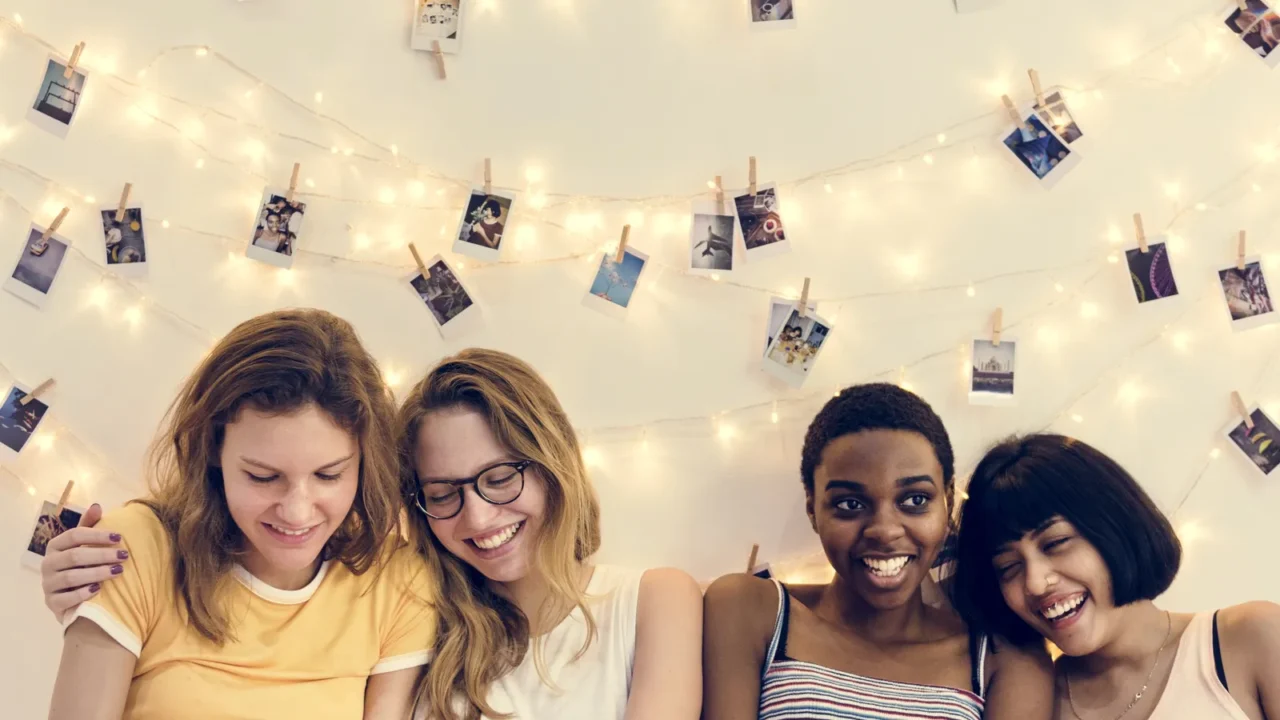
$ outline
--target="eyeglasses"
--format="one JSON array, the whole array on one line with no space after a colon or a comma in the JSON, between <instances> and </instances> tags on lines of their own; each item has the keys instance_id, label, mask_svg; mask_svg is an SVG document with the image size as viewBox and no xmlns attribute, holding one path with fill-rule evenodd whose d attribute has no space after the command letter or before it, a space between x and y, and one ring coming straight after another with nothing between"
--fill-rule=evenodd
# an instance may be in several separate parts
<instances>
[{"instance_id":1,"label":"eyeglasses","mask_svg":"<svg viewBox=\"0 0 1280 720\"><path fill-rule=\"evenodd\" d=\"M449 519L459 514L463 506L465 485L474 485L477 493L483 500L494 505L504 505L515 501L521 495L524 485L524 472L533 462L526 460L493 465L471 478L448 481L432 481L423 483L413 495L418 509L431 518L440 520Z\"/></svg>"}]
</instances>

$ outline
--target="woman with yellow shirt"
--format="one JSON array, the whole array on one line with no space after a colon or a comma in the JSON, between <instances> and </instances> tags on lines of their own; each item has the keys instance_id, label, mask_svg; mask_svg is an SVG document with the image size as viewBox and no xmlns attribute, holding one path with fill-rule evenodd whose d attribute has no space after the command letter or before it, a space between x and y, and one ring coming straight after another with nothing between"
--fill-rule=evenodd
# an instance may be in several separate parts
<instances>
[{"instance_id":1,"label":"woman with yellow shirt","mask_svg":"<svg viewBox=\"0 0 1280 720\"><path fill-rule=\"evenodd\" d=\"M94 531L114 547L77 547L79 553L114 554L113 579L81 591L89 597L64 618L65 644L50 710L52 720L211 718L404 718L409 714L415 682L434 642L435 619L423 560L399 539L400 494L396 455L389 424L395 408L376 366L347 322L319 310L273 312L242 323L223 338L181 389L153 450L153 493L105 515Z\"/></svg>"}]
</instances>

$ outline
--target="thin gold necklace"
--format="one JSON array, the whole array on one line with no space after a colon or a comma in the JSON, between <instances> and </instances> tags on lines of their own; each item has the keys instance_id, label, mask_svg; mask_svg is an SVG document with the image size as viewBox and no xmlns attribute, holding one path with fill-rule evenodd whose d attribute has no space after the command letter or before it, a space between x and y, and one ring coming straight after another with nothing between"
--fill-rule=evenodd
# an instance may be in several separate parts
<instances>
[{"instance_id":1,"label":"thin gold necklace","mask_svg":"<svg viewBox=\"0 0 1280 720\"><path fill-rule=\"evenodd\" d=\"M1144 696L1148 689L1149 683L1158 665L1163 652L1171 636L1172 624L1171 614L1165 610L1168 626L1164 640L1158 651L1154 662L1141 688L1134 696L1127 706L1114 720L1119 720L1129 713ZM1067 672L1064 676L1067 684L1069 705L1074 716L1080 720L1085 720L1076 708L1072 694L1070 676Z\"/></svg>"}]
</instances>

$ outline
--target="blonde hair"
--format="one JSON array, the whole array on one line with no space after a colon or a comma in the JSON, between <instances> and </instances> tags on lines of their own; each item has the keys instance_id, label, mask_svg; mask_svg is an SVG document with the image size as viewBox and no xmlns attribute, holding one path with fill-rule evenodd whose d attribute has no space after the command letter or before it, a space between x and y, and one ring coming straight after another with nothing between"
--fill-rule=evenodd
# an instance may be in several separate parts
<instances>
[{"instance_id":1,"label":"blonde hair","mask_svg":"<svg viewBox=\"0 0 1280 720\"><path fill-rule=\"evenodd\" d=\"M281 415L314 403L340 426L357 437L360 455L358 490L352 508L323 551L323 557L340 561L358 575L374 567L389 539L399 537L402 504L390 423L395 413L393 399L374 362L347 321L316 309L274 311L248 320L225 335L188 379L169 409L150 453L152 494L140 502L154 511L170 537L175 566L176 597L185 607L189 622L201 635L219 645L233 638L230 620L218 592L238 557L245 553L244 540L229 511L218 461L226 428L244 407Z\"/></svg>"},{"instance_id":2,"label":"blonde hair","mask_svg":"<svg viewBox=\"0 0 1280 720\"><path fill-rule=\"evenodd\" d=\"M444 360L413 388L400 410L397 425L403 490L409 498L419 491L414 449L422 420L433 411L462 407L483 415L501 446L533 464L546 485L546 508L531 570L545 578L551 594L538 613L550 620L555 613L576 607L585 616L588 633L579 658L596 638L596 624L580 582L582 563L596 552L600 545L599 504L587 476L575 432L551 388L528 364L508 354L486 349L469 349ZM530 647L530 621L520 609L492 588L483 574L447 550L432 533L425 515L411 508L410 532L438 587L439 626L433 659L420 683L416 702L435 720L474 720L481 715L504 717L488 705L486 698L491 685L522 662ZM538 641L534 641L534 660L540 676L549 684Z\"/></svg>"}]
</instances>

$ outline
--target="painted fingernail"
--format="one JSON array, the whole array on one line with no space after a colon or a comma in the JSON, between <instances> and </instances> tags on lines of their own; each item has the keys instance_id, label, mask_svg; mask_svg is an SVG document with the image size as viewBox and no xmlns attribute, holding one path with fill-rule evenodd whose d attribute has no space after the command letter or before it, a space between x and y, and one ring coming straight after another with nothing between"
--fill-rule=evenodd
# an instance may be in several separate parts
<instances>
[{"instance_id":1,"label":"painted fingernail","mask_svg":"<svg viewBox=\"0 0 1280 720\"><path fill-rule=\"evenodd\" d=\"M129 555L128 550L121 550L117 552L118 559L123 560L128 559Z\"/></svg>"},{"instance_id":2,"label":"painted fingernail","mask_svg":"<svg viewBox=\"0 0 1280 720\"><path fill-rule=\"evenodd\" d=\"M122 538L120 534L113 533L109 536L111 542L119 542Z\"/></svg>"},{"instance_id":3,"label":"painted fingernail","mask_svg":"<svg viewBox=\"0 0 1280 720\"><path fill-rule=\"evenodd\" d=\"M111 567L111 575L117 575L122 573L123 569L121 565L115 565Z\"/></svg>"},{"instance_id":4,"label":"painted fingernail","mask_svg":"<svg viewBox=\"0 0 1280 720\"><path fill-rule=\"evenodd\" d=\"M92 593L97 593L100 589L100 584L94 583L89 586L89 591L92 595Z\"/></svg>"}]
</instances>

